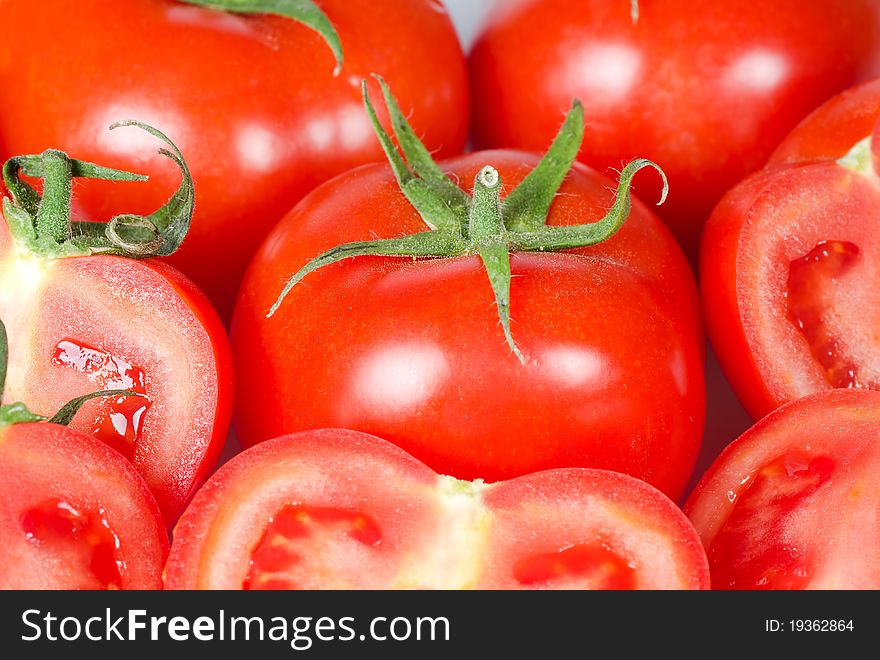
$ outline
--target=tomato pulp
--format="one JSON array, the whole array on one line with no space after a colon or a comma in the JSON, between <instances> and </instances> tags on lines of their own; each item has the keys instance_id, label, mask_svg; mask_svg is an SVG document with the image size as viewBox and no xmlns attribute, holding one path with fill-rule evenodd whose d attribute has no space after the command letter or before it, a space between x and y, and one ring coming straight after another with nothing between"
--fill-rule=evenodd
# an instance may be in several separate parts
<instances>
[{"instance_id":1,"label":"tomato pulp","mask_svg":"<svg viewBox=\"0 0 880 660\"><path fill-rule=\"evenodd\" d=\"M780 148L769 167L733 188L719 204L707 225L702 247L701 285L709 335L730 382L750 413L757 419L783 403L827 388L880 388L880 351L873 333L877 318L878 244L873 226L880 204L880 180L873 153L880 141L872 137L880 111L880 85L874 82L835 98L805 121Z\"/></svg>"}]
</instances>

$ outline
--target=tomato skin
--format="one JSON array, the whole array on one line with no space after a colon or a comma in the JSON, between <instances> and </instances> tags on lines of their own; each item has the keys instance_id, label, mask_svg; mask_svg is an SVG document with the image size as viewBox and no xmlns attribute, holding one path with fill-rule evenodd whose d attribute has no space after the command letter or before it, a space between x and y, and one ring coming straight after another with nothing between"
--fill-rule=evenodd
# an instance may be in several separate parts
<instances>
[{"instance_id":1,"label":"tomato skin","mask_svg":"<svg viewBox=\"0 0 880 660\"><path fill-rule=\"evenodd\" d=\"M776 146L803 117L836 92L880 73L880 12L871 0L835 1L762 0L745 4L727 0L642 2L638 24L633 26L628 3L615 0L519 0L499 4L470 54L474 142L479 148L508 147L538 150L550 142L572 97L585 103L588 131L582 161L602 171L639 156L657 161L670 178L670 201L659 212L691 257L697 254L701 227L724 192L763 165ZM655 196L652 189L642 198Z\"/></svg>"},{"instance_id":2,"label":"tomato skin","mask_svg":"<svg viewBox=\"0 0 880 660\"><path fill-rule=\"evenodd\" d=\"M166 0L85 0L74 7L64 0L0 2L0 89L6 111L0 119L0 157L9 157L56 147L76 158L151 175L151 184L89 187L79 204L88 219L105 220L120 212L148 213L161 206L176 189L180 176L175 166L154 152L162 144L121 129L107 134L109 124L133 117L160 128L182 149L196 181L197 210L189 237L170 262L194 280L227 321L242 273L256 248L274 223L314 186L352 167L383 158L362 105L359 82L373 73L384 74L429 147L448 157L460 153L467 137L468 97L465 62L452 25L439 3L429 0L322 0L318 3L338 29L345 53L344 72L333 78L334 59L325 42L311 30L286 18L237 16ZM29 50L40 43L41 56L24 64L18 54Z\"/></svg>"},{"instance_id":3,"label":"tomato skin","mask_svg":"<svg viewBox=\"0 0 880 660\"><path fill-rule=\"evenodd\" d=\"M566 254L513 254L512 331L527 360L524 366L511 354L498 323L497 308L483 267L477 258L413 262L399 259L359 258L319 270L295 287L275 317L265 318L284 281L314 256L340 243L424 231L424 223L402 195L387 167L371 166L351 172L317 189L277 226L255 259L243 285L231 333L239 381L236 429L244 447L287 433L317 428L350 428L385 437L442 473L463 479L500 480L556 467L592 467L624 471L645 479L673 498L680 495L692 470L703 425L702 331L690 270L670 234L639 202L620 232L603 245ZM550 225L596 222L612 204L611 181L577 164L554 202L549 218ZM470 181L487 163L497 167L509 191L538 163L534 155L501 151L474 154L442 164L457 181Z\"/></svg>"},{"instance_id":4,"label":"tomato skin","mask_svg":"<svg viewBox=\"0 0 880 660\"><path fill-rule=\"evenodd\" d=\"M818 108L799 124L778 147L769 161L767 167L775 167L786 164L840 159L848 153L856 143L873 133L875 126L880 118L880 79L855 86L837 95Z\"/></svg>"},{"instance_id":5,"label":"tomato skin","mask_svg":"<svg viewBox=\"0 0 880 660\"><path fill-rule=\"evenodd\" d=\"M129 456L148 483L169 526L177 519L196 489L215 467L228 433L234 397L233 362L225 330L213 307L195 285L173 267L154 259L139 261L111 256L95 256L44 261L19 252L4 226L0 230L0 312L9 333L10 359L4 401L25 401L39 414L51 415L70 399L105 386L85 372L52 360L59 342L71 339L86 346L96 347L146 371L146 391L152 406L144 416L142 436ZM102 402L87 402L70 427L91 435Z\"/></svg>"},{"instance_id":6,"label":"tomato skin","mask_svg":"<svg viewBox=\"0 0 880 660\"><path fill-rule=\"evenodd\" d=\"M169 550L168 536L159 510L145 483L127 460L104 445L79 432L52 424L16 424L0 430L0 520L0 589L51 589L96 588L86 566L65 561L65 555L55 555L56 548L28 541L23 527L28 511L55 500L100 515L119 543L116 560L122 564L120 589L162 589L161 573Z\"/></svg>"},{"instance_id":7,"label":"tomato skin","mask_svg":"<svg viewBox=\"0 0 880 660\"><path fill-rule=\"evenodd\" d=\"M875 513L879 494L875 476L878 465L877 437L880 394L874 391L835 389L811 395L780 407L750 429L727 448L704 476L684 508L708 550L713 573L713 588L785 588L793 583L805 589L876 589L880 583L880 556L876 551L880 531ZM768 515L766 505L753 515L754 525L743 530L747 538L727 536L726 541L751 544L717 550L719 557L736 557L740 565L712 563L712 547L764 468L790 455L825 472L821 479L795 484L795 490L766 503L781 508L784 516ZM792 556L779 559L804 559L797 574L785 571L770 574L767 580L758 585L745 581L752 569L744 559L772 550L775 546L793 550ZM742 582L732 585L716 579L722 573ZM778 476L791 488L792 474ZM784 530L784 537L774 530Z\"/></svg>"},{"instance_id":8,"label":"tomato skin","mask_svg":"<svg viewBox=\"0 0 880 660\"><path fill-rule=\"evenodd\" d=\"M165 576L168 589L252 589L260 568L270 571L272 587L285 583L276 576L314 566L319 570L299 574L309 588L405 589L410 588L559 588L552 579L533 582L548 551L553 556L600 540L609 556L628 561L630 588L707 589L709 584L705 556L692 527L673 503L644 483L621 474L585 469L552 470L492 485L465 483L442 477L391 443L354 431L322 429L274 439L247 450L220 469L196 497L177 526ZM357 535L368 529L369 536L356 542L349 538L345 554L330 562L324 561L340 538L339 521L365 521ZM581 560L573 562L571 580L596 580L601 586L603 561L593 562L582 553ZM279 529L280 514L293 504L299 507L303 527L297 528L290 519ZM268 558L260 541L265 529L274 529L275 552ZM525 560L537 569L520 582L514 577Z\"/></svg>"}]
</instances>

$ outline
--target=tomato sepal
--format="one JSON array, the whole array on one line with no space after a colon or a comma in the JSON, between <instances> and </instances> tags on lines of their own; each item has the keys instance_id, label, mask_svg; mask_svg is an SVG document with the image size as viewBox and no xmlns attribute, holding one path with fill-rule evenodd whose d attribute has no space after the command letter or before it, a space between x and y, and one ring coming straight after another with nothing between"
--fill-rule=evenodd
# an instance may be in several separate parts
<instances>
[{"instance_id":1,"label":"tomato sepal","mask_svg":"<svg viewBox=\"0 0 880 660\"><path fill-rule=\"evenodd\" d=\"M382 126L368 93L366 81L362 82L363 102L401 191L430 230L396 238L356 242L336 246L315 257L292 276L267 314L267 318L274 316L292 289L309 274L323 267L349 258L369 255L386 257L439 259L478 255L484 264L496 301L500 323L511 351L524 365L527 360L517 346L510 327L510 252L549 252L586 247L604 242L618 231L631 212L631 182L637 173L648 166L657 170L664 183L659 205L665 201L668 190L666 175L658 165L647 159L634 159L621 172L614 204L603 219L591 224L549 227L546 223L553 200L575 161L584 138L584 117L582 103L575 101L552 145L537 166L502 203L500 195L503 183L497 169L487 164L476 177L472 196L460 188L439 167L411 128L384 80L379 76L374 76L380 83L400 150Z\"/></svg>"},{"instance_id":2,"label":"tomato sepal","mask_svg":"<svg viewBox=\"0 0 880 660\"><path fill-rule=\"evenodd\" d=\"M333 73L334 77L338 76L343 69L344 59L343 47L337 31L327 16L313 0L180 0L188 4L242 14L272 14L288 18L302 24L318 33L324 40L333 53L336 63Z\"/></svg>"},{"instance_id":3,"label":"tomato sepal","mask_svg":"<svg viewBox=\"0 0 880 660\"><path fill-rule=\"evenodd\" d=\"M11 234L17 245L35 255L50 259L106 254L136 258L172 255L179 248L188 233L194 208L194 186L191 174L182 154L170 139L157 129L135 120L127 120L110 125L110 129L133 126L141 129L166 143L169 148L161 148L158 152L174 162L181 171L182 180L178 189L165 205L150 215L121 214L106 222L81 222L72 220L72 182L75 177L111 181L147 181L148 177L73 159L61 151L50 149L38 155L25 155L11 158L3 165L3 180L12 197L3 198L3 213ZM44 180L42 195L21 178L22 174Z\"/></svg>"}]
</instances>

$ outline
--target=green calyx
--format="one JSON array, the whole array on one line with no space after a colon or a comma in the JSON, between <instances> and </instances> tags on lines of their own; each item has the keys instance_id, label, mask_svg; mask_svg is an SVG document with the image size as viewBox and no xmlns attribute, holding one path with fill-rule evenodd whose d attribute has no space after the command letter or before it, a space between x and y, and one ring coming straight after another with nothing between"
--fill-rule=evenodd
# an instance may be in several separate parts
<instances>
[{"instance_id":1,"label":"green calyx","mask_svg":"<svg viewBox=\"0 0 880 660\"><path fill-rule=\"evenodd\" d=\"M337 76L342 72L344 59L342 46L340 38L335 28L327 16L313 0L180 0L188 4L247 15L264 14L270 14L289 18L302 24L318 33L324 39L333 54L337 64L332 75Z\"/></svg>"},{"instance_id":2,"label":"green calyx","mask_svg":"<svg viewBox=\"0 0 880 660\"><path fill-rule=\"evenodd\" d=\"M645 167L652 167L660 173L664 183L662 205L667 193L666 177L657 165L647 159L637 159L628 164L621 173L615 203L604 218L596 223L570 226L548 226L546 222L554 199L577 157L584 137L584 114L582 105L575 101L550 149L533 171L502 201L503 182L498 171L488 163L476 176L472 195L461 189L439 168L424 145L416 136L384 81L376 76L381 86L400 152L380 123L364 83L363 92L365 106L402 192L421 216L427 226L426 231L397 238L351 243L338 246L316 257L290 279L267 316L274 315L294 286L315 270L351 257L367 255L408 258L448 258L476 255L482 259L494 294L503 332L511 351L524 363L525 357L516 345L511 329L510 306L511 252L548 252L586 247L603 242L615 234L629 215L631 208L630 185L635 174Z\"/></svg>"},{"instance_id":3,"label":"green calyx","mask_svg":"<svg viewBox=\"0 0 880 660\"><path fill-rule=\"evenodd\" d=\"M630 0L630 12L631 18L633 25L637 25L639 21L640 13L639 0Z\"/></svg>"},{"instance_id":4,"label":"green calyx","mask_svg":"<svg viewBox=\"0 0 880 660\"><path fill-rule=\"evenodd\" d=\"M18 402L0 406L0 429L16 424L26 423L45 422L67 426L86 402L98 398L106 397L135 396L144 397L145 395L129 390L105 390L84 395L67 403L51 418L31 412L25 404ZM0 396L4 391L7 373L9 353L7 331L4 323L0 320Z\"/></svg>"},{"instance_id":5,"label":"green calyx","mask_svg":"<svg viewBox=\"0 0 880 660\"><path fill-rule=\"evenodd\" d=\"M194 187L191 174L180 151L163 133L143 123L131 120L111 125L110 130L132 126L142 129L166 143L169 148L158 151L173 161L181 170L182 182L178 190L164 206L149 216L126 214L115 217L108 222L73 222L71 204L73 178L81 178L114 181L146 181L147 177L72 159L58 150L48 150L42 154L13 157L3 165L3 179L12 199L5 196L1 205L9 229L18 246L44 258L57 258L109 254L137 258L171 255L179 248L189 229L194 208ZM21 178L22 174L43 180L43 193L39 193Z\"/></svg>"}]
</instances>

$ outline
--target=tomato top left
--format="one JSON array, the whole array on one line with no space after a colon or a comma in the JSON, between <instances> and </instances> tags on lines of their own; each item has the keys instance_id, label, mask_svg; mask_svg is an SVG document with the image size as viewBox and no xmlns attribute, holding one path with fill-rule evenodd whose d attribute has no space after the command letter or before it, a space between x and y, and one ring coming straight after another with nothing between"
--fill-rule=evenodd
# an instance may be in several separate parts
<instances>
[{"instance_id":1,"label":"tomato top left","mask_svg":"<svg viewBox=\"0 0 880 660\"><path fill-rule=\"evenodd\" d=\"M431 149L447 157L459 153L465 143L468 121L468 94L464 59L451 22L440 4L432 0L321 0L317 3L337 29L344 51L344 69L335 78L333 53L317 32L284 17L236 15L168 0L81 0L46 0L38 3L14 1L0 3L0 154L2 158L56 147L85 160L151 175L154 186L93 186L78 200L79 208L89 219L104 220L121 211L143 213L158 207L178 185L176 168L145 148L144 138L104 132L111 122L134 117L167 132L186 155L194 175L199 202L190 237L170 262L198 283L225 318L248 260L272 225L314 186L354 166L379 159L382 153L360 104L360 81L375 72L387 77ZM38 46L39 57L20 58Z\"/></svg>"}]
</instances>

